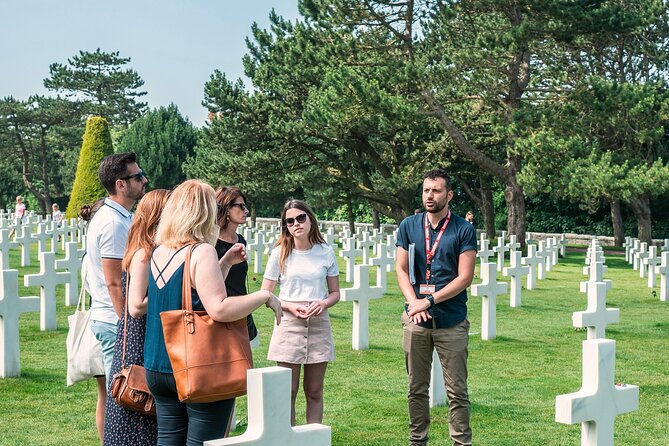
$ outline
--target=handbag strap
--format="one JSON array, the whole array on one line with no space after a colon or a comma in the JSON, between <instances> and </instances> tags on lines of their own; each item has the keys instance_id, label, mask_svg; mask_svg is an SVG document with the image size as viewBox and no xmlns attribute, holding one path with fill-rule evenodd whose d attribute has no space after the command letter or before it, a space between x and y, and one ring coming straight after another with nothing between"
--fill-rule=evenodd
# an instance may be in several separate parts
<instances>
[{"instance_id":1,"label":"handbag strap","mask_svg":"<svg viewBox=\"0 0 669 446\"><path fill-rule=\"evenodd\" d=\"M191 285L190 262L192 253L197 246L201 244L201 242L191 244L186 254L184 262L184 266L182 284L182 309L186 310L187 315L192 313L192 300ZM192 316L186 316L190 334L194 332L194 326Z\"/></svg>"},{"instance_id":2,"label":"handbag strap","mask_svg":"<svg viewBox=\"0 0 669 446\"><path fill-rule=\"evenodd\" d=\"M124 317L123 340L123 344L121 364L121 369L125 368L126 347L127 329L127 325L129 314L128 304L129 296L129 286L130 278L129 271L126 271L126 289L124 307Z\"/></svg>"},{"instance_id":3,"label":"handbag strap","mask_svg":"<svg viewBox=\"0 0 669 446\"><path fill-rule=\"evenodd\" d=\"M85 290L87 274L87 269L85 269L83 274L81 278L81 287L79 295L79 298L77 306L77 311L86 311L85 298Z\"/></svg>"}]
</instances>

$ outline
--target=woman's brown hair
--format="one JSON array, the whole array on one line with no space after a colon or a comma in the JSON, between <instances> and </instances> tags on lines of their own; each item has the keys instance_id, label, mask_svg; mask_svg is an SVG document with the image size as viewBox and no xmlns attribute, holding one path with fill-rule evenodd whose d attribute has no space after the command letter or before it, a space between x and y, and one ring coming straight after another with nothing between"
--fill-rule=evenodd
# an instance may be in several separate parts
<instances>
[{"instance_id":1,"label":"woman's brown hair","mask_svg":"<svg viewBox=\"0 0 669 446\"><path fill-rule=\"evenodd\" d=\"M145 254L144 261L148 260L154 248L154 241L156 229L164 206L171 191L164 189L157 189L146 193L137 206L129 233L124 257L122 263L123 270L127 271L134 255L139 249L143 249Z\"/></svg>"},{"instance_id":2,"label":"woman's brown hair","mask_svg":"<svg viewBox=\"0 0 669 446\"><path fill-rule=\"evenodd\" d=\"M226 229L229 223L229 219L227 217L228 211L231 209L237 198L242 197L245 203L249 202L246 197L239 188L232 186L221 186L216 191L216 201L218 205L217 218L217 222L221 229Z\"/></svg>"},{"instance_id":3,"label":"woman's brown hair","mask_svg":"<svg viewBox=\"0 0 669 446\"><path fill-rule=\"evenodd\" d=\"M284 271L286 259L291 253L295 246L293 237L290 233L285 223L286 214L289 209L298 209L305 212L311 223L311 227L308 235L309 241L312 245L326 243L320 232L315 214L308 204L301 200L291 199L284 204L281 216L281 233L275 245L281 247L281 253L279 261L280 271Z\"/></svg>"}]
</instances>

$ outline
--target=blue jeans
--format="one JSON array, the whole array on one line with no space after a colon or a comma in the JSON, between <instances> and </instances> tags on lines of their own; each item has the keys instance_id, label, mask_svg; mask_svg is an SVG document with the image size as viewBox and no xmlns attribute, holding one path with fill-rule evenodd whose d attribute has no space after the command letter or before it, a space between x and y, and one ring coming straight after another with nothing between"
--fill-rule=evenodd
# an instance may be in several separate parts
<instances>
[{"instance_id":1,"label":"blue jeans","mask_svg":"<svg viewBox=\"0 0 669 446\"><path fill-rule=\"evenodd\" d=\"M114 349L117 333L117 325L102 321L93 320L91 323L91 329L96 337L100 342L104 360L106 380L108 385L112 377L110 375L114 353Z\"/></svg>"},{"instance_id":2,"label":"blue jeans","mask_svg":"<svg viewBox=\"0 0 669 446\"><path fill-rule=\"evenodd\" d=\"M146 378L148 387L155 398L158 428L158 437L157 446L202 446L204 441L219 439L224 437L234 405L234 398L210 403L181 403L178 398L175 380L173 375L146 370Z\"/></svg>"}]
</instances>

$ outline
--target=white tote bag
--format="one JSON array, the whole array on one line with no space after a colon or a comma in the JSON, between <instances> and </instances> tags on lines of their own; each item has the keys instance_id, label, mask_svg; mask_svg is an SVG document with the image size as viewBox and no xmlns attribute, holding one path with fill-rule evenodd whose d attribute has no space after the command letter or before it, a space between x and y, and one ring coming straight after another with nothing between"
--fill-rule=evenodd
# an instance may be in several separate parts
<instances>
[{"instance_id":1,"label":"white tote bag","mask_svg":"<svg viewBox=\"0 0 669 446\"><path fill-rule=\"evenodd\" d=\"M86 310L85 297L85 288L86 284L84 271L82 274L82 285L77 308L74 314L68 316L68 321L69 329L66 342L67 350L67 386L70 386L77 382L87 380L94 376L105 375L104 361L100 343L91 330L90 313L90 309Z\"/></svg>"}]
</instances>

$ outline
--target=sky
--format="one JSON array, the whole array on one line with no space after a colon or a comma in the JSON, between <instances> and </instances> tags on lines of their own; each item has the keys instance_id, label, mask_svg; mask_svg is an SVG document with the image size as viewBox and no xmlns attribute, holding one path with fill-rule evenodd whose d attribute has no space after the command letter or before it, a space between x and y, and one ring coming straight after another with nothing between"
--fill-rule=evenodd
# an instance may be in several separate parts
<instances>
[{"instance_id":1,"label":"sky","mask_svg":"<svg viewBox=\"0 0 669 446\"><path fill-rule=\"evenodd\" d=\"M131 57L131 62L127 66L138 72L145 82L142 90L148 93L140 99L152 108L176 104L182 114L198 127L204 125L208 113L201 105L205 84L216 69L222 71L230 81L242 77L248 87L250 83L243 73L242 56L248 51L244 39L251 34L251 25L255 22L265 29L269 26L269 13L273 9L285 18L293 20L298 19L297 0L118 0L111 1L80 0L0 0L0 98L8 96L23 100L34 94L48 94L42 81L49 76L49 65L55 62L66 64L68 59L78 54L80 50L93 52L98 48L106 52L119 52L121 57Z\"/></svg>"}]
</instances>

